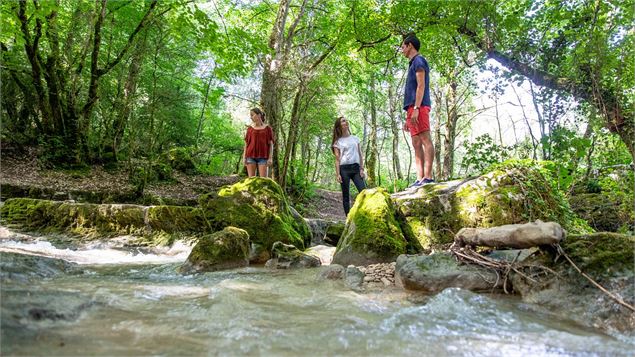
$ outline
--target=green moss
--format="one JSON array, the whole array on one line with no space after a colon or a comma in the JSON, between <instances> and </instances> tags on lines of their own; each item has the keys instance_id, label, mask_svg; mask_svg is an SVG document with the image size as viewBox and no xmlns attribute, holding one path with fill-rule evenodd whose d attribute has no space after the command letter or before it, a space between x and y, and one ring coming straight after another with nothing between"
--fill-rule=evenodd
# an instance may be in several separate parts
<instances>
[{"instance_id":1,"label":"green moss","mask_svg":"<svg viewBox=\"0 0 635 357\"><path fill-rule=\"evenodd\" d=\"M376 258L385 261L391 260L406 252L407 243L400 227L395 217L395 209L389 196L383 188L364 190L359 194L354 205L349 213L345 230L337 246L336 257L340 253L345 254L349 252L363 256Z\"/></svg>"},{"instance_id":2,"label":"green moss","mask_svg":"<svg viewBox=\"0 0 635 357\"><path fill-rule=\"evenodd\" d=\"M30 229L35 229L45 227L50 219L50 212L60 204L51 201L23 198L14 198L6 201L0 208L0 216L3 225L18 225Z\"/></svg>"},{"instance_id":3,"label":"green moss","mask_svg":"<svg viewBox=\"0 0 635 357\"><path fill-rule=\"evenodd\" d=\"M585 235L570 235L560 244L576 265L585 272L602 274L614 272L621 272L627 270L633 271L633 264L635 260L635 237L614 233L603 232Z\"/></svg>"},{"instance_id":4,"label":"green moss","mask_svg":"<svg viewBox=\"0 0 635 357\"><path fill-rule=\"evenodd\" d=\"M616 192L609 192L607 193L590 193L575 195L569 199L572 209L592 227L597 231L616 232L622 230L626 232L632 231L632 226L635 221L635 214L633 206L633 196L629 197L625 194Z\"/></svg>"},{"instance_id":5,"label":"green moss","mask_svg":"<svg viewBox=\"0 0 635 357\"><path fill-rule=\"evenodd\" d=\"M251 241L262 244L269 250L275 241L279 241L292 244L303 250L306 242L310 241L310 230L302 218L295 218L279 185L272 180L264 178L254 177L223 188L219 192L201 196L199 202L205 217L210 223L213 229L219 230L227 226L239 227L248 231Z\"/></svg>"},{"instance_id":6,"label":"green moss","mask_svg":"<svg viewBox=\"0 0 635 357\"><path fill-rule=\"evenodd\" d=\"M195 245L187 259L187 263L182 267L181 271L186 272L192 269L200 271L211 271L228 268L248 265L249 249L249 234L244 230L233 227L227 227L221 231L201 237L196 245Z\"/></svg>"},{"instance_id":7,"label":"green moss","mask_svg":"<svg viewBox=\"0 0 635 357\"><path fill-rule=\"evenodd\" d=\"M455 234L463 227L493 227L508 224L524 223L537 220L559 222L569 233L583 233L593 231L586 223L575 215L561 192L557 189L547 163L537 162L529 160L522 161L514 160L495 166L491 172L461 184L454 190L444 188L440 185L427 185L425 190L418 190L416 198L397 199L402 222L408 240L417 240L424 249L453 242Z\"/></svg>"},{"instance_id":8,"label":"green moss","mask_svg":"<svg viewBox=\"0 0 635 357\"><path fill-rule=\"evenodd\" d=\"M178 232L197 232L201 233L210 232L211 230L200 208L196 208L179 206L152 206L147 209L147 225L154 231L163 231L171 233Z\"/></svg>"},{"instance_id":9,"label":"green moss","mask_svg":"<svg viewBox=\"0 0 635 357\"><path fill-rule=\"evenodd\" d=\"M80 240L87 239L96 239L121 235L133 235L139 237L139 244L153 245L170 244L177 238L189 238L210 232L210 228L205 219L201 210L189 207L147 207L132 205L103 205L80 203L60 202L20 198L7 200L0 210L3 224L8 224L31 231L69 233L78 236Z\"/></svg>"}]
</instances>

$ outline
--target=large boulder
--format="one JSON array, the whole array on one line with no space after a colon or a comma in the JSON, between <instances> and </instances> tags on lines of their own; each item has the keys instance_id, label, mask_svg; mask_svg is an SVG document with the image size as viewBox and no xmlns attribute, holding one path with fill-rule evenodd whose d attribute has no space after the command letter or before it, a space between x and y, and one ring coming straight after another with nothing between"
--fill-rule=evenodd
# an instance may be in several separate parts
<instances>
[{"instance_id":1,"label":"large boulder","mask_svg":"<svg viewBox=\"0 0 635 357\"><path fill-rule=\"evenodd\" d=\"M502 289L502 279L498 278L496 272L476 266L470 265L461 265L457 262L456 258L449 253L435 253L430 255L402 255L397 260L395 268L395 280L397 285L406 289L422 291L428 293L436 293L450 287L460 288L473 291L490 292L495 289Z\"/></svg>"},{"instance_id":2,"label":"large boulder","mask_svg":"<svg viewBox=\"0 0 635 357\"><path fill-rule=\"evenodd\" d=\"M24 198L14 198L6 201L0 209L3 224L30 231L68 233L79 236L83 239L98 239L121 235L133 235L139 238L136 244L159 245L170 244L177 238L191 238L210 232L210 228L200 209L190 207L168 206L142 206L126 204L100 204L78 203L66 201L53 201Z\"/></svg>"},{"instance_id":3,"label":"large boulder","mask_svg":"<svg viewBox=\"0 0 635 357\"><path fill-rule=\"evenodd\" d=\"M203 237L199 239L198 243L193 248L185 263L179 268L180 272L185 273L214 271L249 266L249 234L244 230L233 227L226 227L225 229Z\"/></svg>"},{"instance_id":4,"label":"large boulder","mask_svg":"<svg viewBox=\"0 0 635 357\"><path fill-rule=\"evenodd\" d=\"M354 205L349 213L345 229L339 242L332 262L343 266L354 265L367 265L377 263L395 261L398 256L406 252L407 242L395 217L395 209L387 192L381 188L363 190L357 197Z\"/></svg>"},{"instance_id":5,"label":"large boulder","mask_svg":"<svg viewBox=\"0 0 635 357\"><path fill-rule=\"evenodd\" d=\"M519 223L524 223L536 220L559 222L567 232L573 233L590 232L590 227L572 212L566 200L555 185L548 163L542 163L529 160L522 161L509 161L495 167L488 173L473 179L447 182L434 185L425 185L415 190L409 190L392 195L400 217L403 222L403 230L408 240L418 244L420 249L429 249L451 243L459 229L466 227L479 227L486 228Z\"/></svg>"},{"instance_id":6,"label":"large boulder","mask_svg":"<svg viewBox=\"0 0 635 357\"><path fill-rule=\"evenodd\" d=\"M582 324L608 330L617 330L623 332L632 332L635 328L635 313L619 304L583 277L565 258L550 250L544 250L522 262L518 269L526 271L523 275L512 273L511 278L514 291L520 294L525 302L536 304L558 315L575 320ZM635 270L633 263L635 256L635 237L612 233L596 233L590 234L569 236L560 244L566 255L584 272L607 290L620 297L631 306L635 306ZM545 266L557 274L531 274L531 281L528 272L536 272L536 266Z\"/></svg>"},{"instance_id":7,"label":"large boulder","mask_svg":"<svg viewBox=\"0 0 635 357\"><path fill-rule=\"evenodd\" d=\"M291 244L301 249L310 244L311 234L306 222L300 216L293 213L281 188L275 181L267 178L252 177L230 186L226 186L217 192L204 195L198 199L205 216L215 230L220 230L227 226L234 226L246 230L249 234L251 241L264 246L266 250L270 250L276 241Z\"/></svg>"}]
</instances>

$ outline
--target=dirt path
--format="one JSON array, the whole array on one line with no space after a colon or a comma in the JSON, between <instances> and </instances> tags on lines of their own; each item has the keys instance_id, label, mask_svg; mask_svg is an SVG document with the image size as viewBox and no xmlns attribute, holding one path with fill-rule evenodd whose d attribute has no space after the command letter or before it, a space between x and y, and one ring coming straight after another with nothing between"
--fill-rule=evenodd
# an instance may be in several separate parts
<instances>
[{"instance_id":1,"label":"dirt path","mask_svg":"<svg viewBox=\"0 0 635 357\"><path fill-rule=\"evenodd\" d=\"M342 221L346 219L343 209L342 204L341 192L337 191L332 191L321 189L316 189L316 197L311 201L316 213L316 217L306 217L309 218L317 218L331 220L338 220Z\"/></svg>"}]
</instances>

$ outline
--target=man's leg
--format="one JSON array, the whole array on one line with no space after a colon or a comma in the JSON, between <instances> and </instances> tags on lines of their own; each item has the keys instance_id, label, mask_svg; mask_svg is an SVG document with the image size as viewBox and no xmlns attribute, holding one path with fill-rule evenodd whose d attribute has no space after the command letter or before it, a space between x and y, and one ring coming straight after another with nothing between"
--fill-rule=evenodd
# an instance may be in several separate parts
<instances>
[{"instance_id":1,"label":"man's leg","mask_svg":"<svg viewBox=\"0 0 635 357\"><path fill-rule=\"evenodd\" d=\"M417 174L417 180L421 180L426 177L423 175L425 174L424 169L424 160L423 137L422 139L423 133L416 134L418 135L411 136L415 157L415 167ZM428 134L429 137L429 131Z\"/></svg>"},{"instance_id":2,"label":"man's leg","mask_svg":"<svg viewBox=\"0 0 635 357\"><path fill-rule=\"evenodd\" d=\"M424 163L423 168L424 178L432 179L432 170L435 151L434 150L434 146L431 138L430 131L426 131L421 133L420 133L424 154Z\"/></svg>"}]
</instances>

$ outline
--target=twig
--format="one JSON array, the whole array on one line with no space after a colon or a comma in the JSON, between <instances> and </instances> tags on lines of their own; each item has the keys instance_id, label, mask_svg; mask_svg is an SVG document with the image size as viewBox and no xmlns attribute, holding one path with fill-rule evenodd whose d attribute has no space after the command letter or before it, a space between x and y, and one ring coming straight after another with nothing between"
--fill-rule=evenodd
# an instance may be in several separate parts
<instances>
[{"instance_id":1,"label":"twig","mask_svg":"<svg viewBox=\"0 0 635 357\"><path fill-rule=\"evenodd\" d=\"M569 257L564 251L562 247L557 243L555 246L559 254L565 257L566 260L584 277L588 280L595 286L614 300L621 305L629 309L635 313L635 307L629 304L619 297L615 295L607 290L594 280L582 271Z\"/></svg>"}]
</instances>

